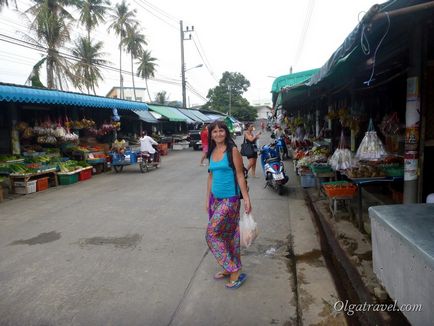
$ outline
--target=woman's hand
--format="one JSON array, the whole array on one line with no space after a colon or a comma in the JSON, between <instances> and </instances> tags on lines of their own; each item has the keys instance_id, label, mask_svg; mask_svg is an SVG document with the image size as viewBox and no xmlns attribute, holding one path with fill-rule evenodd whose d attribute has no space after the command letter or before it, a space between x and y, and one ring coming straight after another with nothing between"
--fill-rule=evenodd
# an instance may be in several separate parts
<instances>
[{"instance_id":1,"label":"woman's hand","mask_svg":"<svg viewBox=\"0 0 434 326\"><path fill-rule=\"evenodd\" d=\"M250 199L244 199L244 206L245 212L246 214L250 214L251 210L252 212L252 207L250 201Z\"/></svg>"}]
</instances>

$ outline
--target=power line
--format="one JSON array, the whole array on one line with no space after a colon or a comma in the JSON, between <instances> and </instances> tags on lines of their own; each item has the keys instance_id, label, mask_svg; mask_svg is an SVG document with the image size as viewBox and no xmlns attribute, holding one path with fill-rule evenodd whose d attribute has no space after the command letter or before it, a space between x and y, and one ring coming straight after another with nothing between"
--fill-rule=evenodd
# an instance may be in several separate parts
<instances>
[{"instance_id":1,"label":"power line","mask_svg":"<svg viewBox=\"0 0 434 326\"><path fill-rule=\"evenodd\" d=\"M298 62L300 57L303 50L306 35L309 28L310 23L315 4L315 0L309 0L307 10L302 30L300 36L298 44L296 53L294 58L294 62L293 64L294 66L299 63Z\"/></svg>"},{"instance_id":2,"label":"power line","mask_svg":"<svg viewBox=\"0 0 434 326\"><path fill-rule=\"evenodd\" d=\"M158 16L153 12L149 9L145 7L145 6L138 2L139 1L143 2L143 0L134 0L135 3L143 9L148 12L153 16L160 20L169 26L177 30L178 28L174 25L163 18L159 16Z\"/></svg>"},{"instance_id":3,"label":"power line","mask_svg":"<svg viewBox=\"0 0 434 326\"><path fill-rule=\"evenodd\" d=\"M168 18L174 20L175 22L179 22L177 21L181 20L171 15L165 11L161 9L149 2L145 0L140 0L143 2L147 4L147 5Z\"/></svg>"}]
</instances>

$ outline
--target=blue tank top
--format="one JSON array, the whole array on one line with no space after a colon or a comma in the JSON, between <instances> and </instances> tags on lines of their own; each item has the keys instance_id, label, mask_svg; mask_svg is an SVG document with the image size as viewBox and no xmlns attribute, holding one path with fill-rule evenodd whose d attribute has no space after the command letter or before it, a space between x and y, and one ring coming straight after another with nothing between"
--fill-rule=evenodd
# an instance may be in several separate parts
<instances>
[{"instance_id":1,"label":"blue tank top","mask_svg":"<svg viewBox=\"0 0 434 326\"><path fill-rule=\"evenodd\" d=\"M211 191L214 196L219 199L232 197L238 195L240 191L236 191L234 173L232 169L229 165L228 157L226 151L220 161L214 161L211 154L209 169L212 174L212 180Z\"/></svg>"}]
</instances>

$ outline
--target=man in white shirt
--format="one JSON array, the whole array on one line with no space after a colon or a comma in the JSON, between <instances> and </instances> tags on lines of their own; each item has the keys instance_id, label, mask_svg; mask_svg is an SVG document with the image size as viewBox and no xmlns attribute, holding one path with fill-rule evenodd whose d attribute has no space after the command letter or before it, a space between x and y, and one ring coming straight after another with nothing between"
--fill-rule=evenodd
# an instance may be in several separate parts
<instances>
[{"instance_id":1,"label":"man in white shirt","mask_svg":"<svg viewBox=\"0 0 434 326\"><path fill-rule=\"evenodd\" d=\"M158 145L158 144L152 137L148 136L146 131L143 131L142 133L142 137L139 139L140 143L140 148L141 152L146 152L150 153L152 160L154 157L154 155L156 151L154 147L151 145Z\"/></svg>"}]
</instances>

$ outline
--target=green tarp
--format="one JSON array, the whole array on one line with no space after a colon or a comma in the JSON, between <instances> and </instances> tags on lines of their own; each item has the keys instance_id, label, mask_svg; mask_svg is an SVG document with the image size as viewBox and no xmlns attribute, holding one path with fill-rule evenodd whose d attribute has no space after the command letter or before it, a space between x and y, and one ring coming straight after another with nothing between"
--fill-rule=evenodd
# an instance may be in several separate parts
<instances>
[{"instance_id":1,"label":"green tarp","mask_svg":"<svg viewBox=\"0 0 434 326\"><path fill-rule=\"evenodd\" d=\"M191 120L189 118L180 112L180 111L173 107L154 105L149 104L149 110L151 110L158 113L163 116L169 119L169 121L178 122L187 122L187 120Z\"/></svg>"},{"instance_id":2,"label":"green tarp","mask_svg":"<svg viewBox=\"0 0 434 326\"><path fill-rule=\"evenodd\" d=\"M272 92L275 93L279 93L283 87L292 87L301 83L308 81L311 77L313 75L319 71L319 69L313 69L296 73L281 76L275 79L272 85Z\"/></svg>"}]
</instances>

